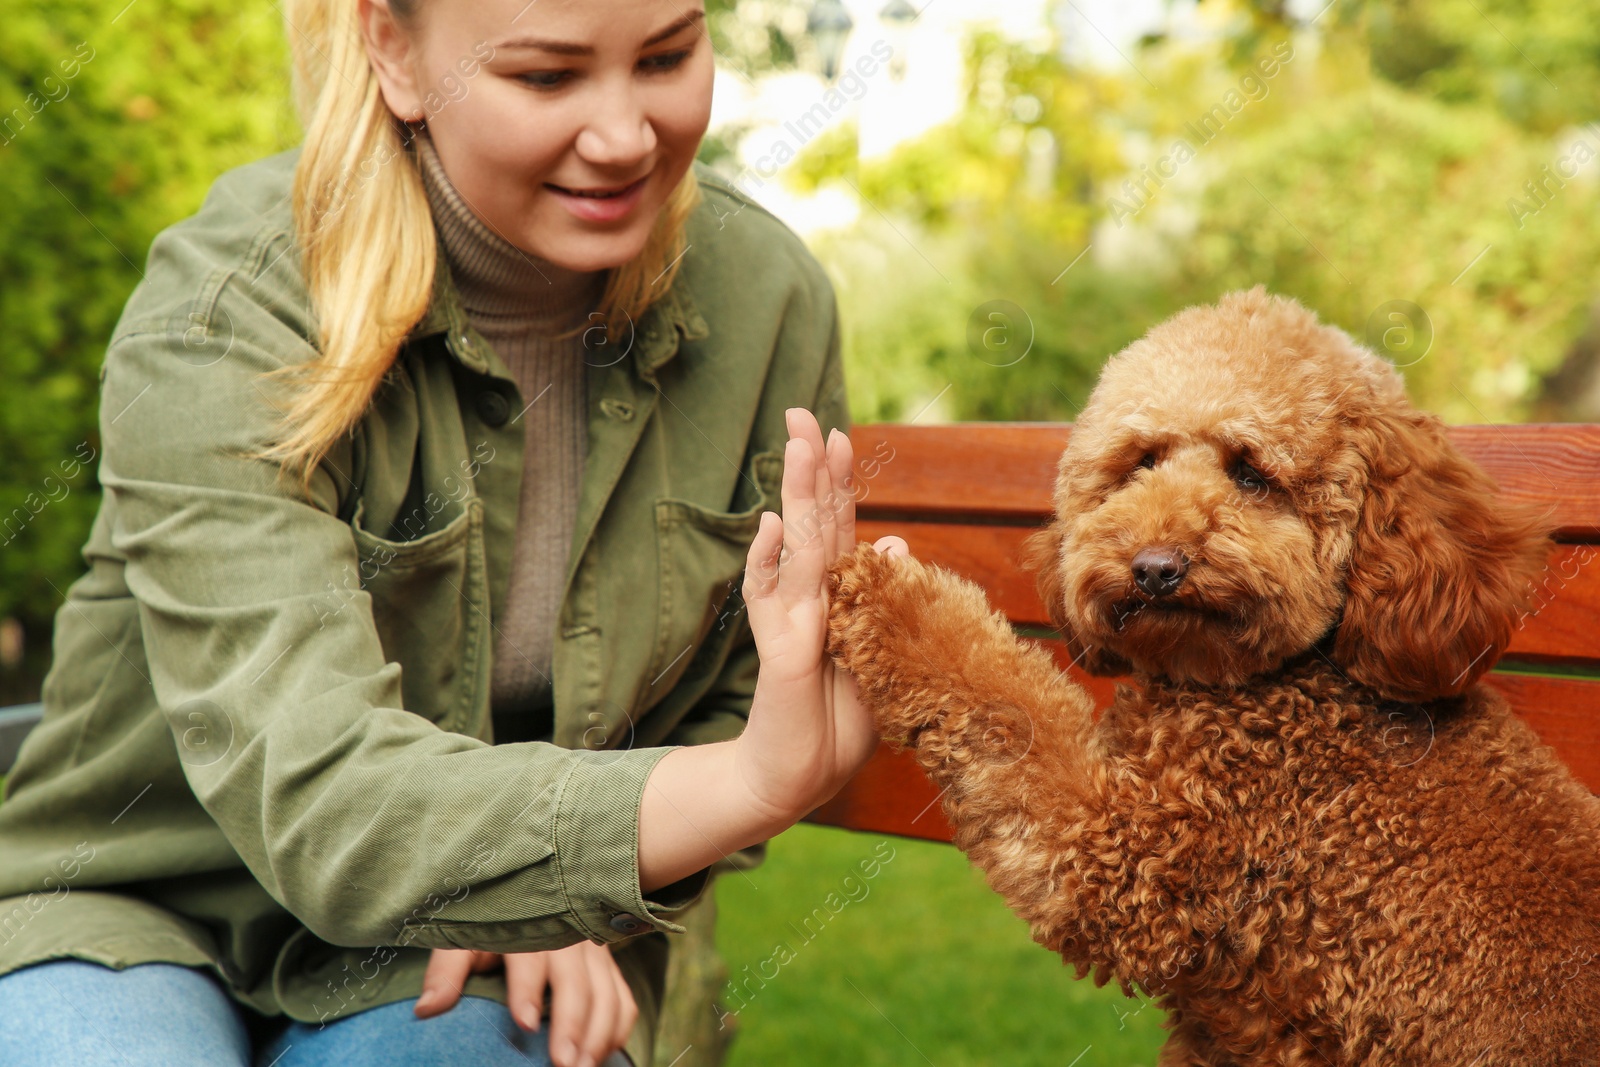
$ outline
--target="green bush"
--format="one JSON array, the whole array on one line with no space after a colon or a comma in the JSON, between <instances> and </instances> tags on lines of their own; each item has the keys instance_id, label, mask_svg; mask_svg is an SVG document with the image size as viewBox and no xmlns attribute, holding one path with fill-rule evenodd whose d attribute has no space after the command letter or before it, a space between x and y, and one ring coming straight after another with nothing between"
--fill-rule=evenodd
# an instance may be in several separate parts
<instances>
[{"instance_id":1,"label":"green bush","mask_svg":"<svg viewBox=\"0 0 1600 1067\"><path fill-rule=\"evenodd\" d=\"M291 146L298 138L287 88L288 59L277 7L242 8L212 0L181 0L160 4L98 0L67 6L47 0L12 0L0 44L0 322L8 342L0 354L0 525L0 617L15 616L27 627L30 658L21 669L0 674L0 703L32 698L47 660L47 639L55 607L84 566L79 554L98 503L98 374L107 341L128 297L141 279L150 242L161 229L197 210L211 182L224 170Z\"/></svg>"}]
</instances>

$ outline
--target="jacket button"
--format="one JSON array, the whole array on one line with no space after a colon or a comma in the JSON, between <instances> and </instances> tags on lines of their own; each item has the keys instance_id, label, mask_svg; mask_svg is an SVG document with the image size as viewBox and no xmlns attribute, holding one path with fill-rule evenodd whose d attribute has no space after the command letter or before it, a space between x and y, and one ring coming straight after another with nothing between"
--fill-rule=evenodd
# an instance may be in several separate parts
<instances>
[{"instance_id":1,"label":"jacket button","mask_svg":"<svg viewBox=\"0 0 1600 1067\"><path fill-rule=\"evenodd\" d=\"M626 401L607 397L601 399L599 406L607 416L625 421L631 420L634 413L633 405Z\"/></svg>"},{"instance_id":2,"label":"jacket button","mask_svg":"<svg viewBox=\"0 0 1600 1067\"><path fill-rule=\"evenodd\" d=\"M499 428L506 423L510 415L509 402L501 392L491 389L486 389L476 395L475 404L478 415L485 424L493 428Z\"/></svg>"},{"instance_id":3,"label":"jacket button","mask_svg":"<svg viewBox=\"0 0 1600 1067\"><path fill-rule=\"evenodd\" d=\"M612 929L624 934L632 934L639 933L651 928L649 924L629 913L624 912L618 914L611 919L609 923Z\"/></svg>"}]
</instances>

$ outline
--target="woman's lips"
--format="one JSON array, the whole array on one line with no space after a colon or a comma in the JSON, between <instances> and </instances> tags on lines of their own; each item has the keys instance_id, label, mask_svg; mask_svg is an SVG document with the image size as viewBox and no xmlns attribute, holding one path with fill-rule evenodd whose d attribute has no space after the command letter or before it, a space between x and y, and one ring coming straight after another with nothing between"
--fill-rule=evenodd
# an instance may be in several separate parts
<instances>
[{"instance_id":1,"label":"woman's lips","mask_svg":"<svg viewBox=\"0 0 1600 1067\"><path fill-rule=\"evenodd\" d=\"M597 222L613 222L626 217L635 207L650 176L648 174L618 191L600 195L576 192L547 182L545 187L576 217L582 220Z\"/></svg>"}]
</instances>

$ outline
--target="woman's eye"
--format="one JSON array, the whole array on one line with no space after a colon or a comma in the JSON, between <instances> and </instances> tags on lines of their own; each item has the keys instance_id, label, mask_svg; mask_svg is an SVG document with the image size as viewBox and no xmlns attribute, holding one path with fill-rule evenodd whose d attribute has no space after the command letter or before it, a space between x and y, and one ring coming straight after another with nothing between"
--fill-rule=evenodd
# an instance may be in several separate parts
<instances>
[{"instance_id":1,"label":"woman's eye","mask_svg":"<svg viewBox=\"0 0 1600 1067\"><path fill-rule=\"evenodd\" d=\"M677 68L688 58L692 51L692 47L672 52L660 54L648 57L640 61L641 68L648 72L659 72L671 70Z\"/></svg>"},{"instance_id":2,"label":"woman's eye","mask_svg":"<svg viewBox=\"0 0 1600 1067\"><path fill-rule=\"evenodd\" d=\"M536 88L543 89L552 89L560 87L573 73L569 70L527 72L517 77Z\"/></svg>"},{"instance_id":3,"label":"woman's eye","mask_svg":"<svg viewBox=\"0 0 1600 1067\"><path fill-rule=\"evenodd\" d=\"M1241 490L1258 495L1266 491L1269 487L1266 479L1263 475L1247 462L1241 460L1236 463L1231 472L1232 477L1236 484Z\"/></svg>"}]
</instances>

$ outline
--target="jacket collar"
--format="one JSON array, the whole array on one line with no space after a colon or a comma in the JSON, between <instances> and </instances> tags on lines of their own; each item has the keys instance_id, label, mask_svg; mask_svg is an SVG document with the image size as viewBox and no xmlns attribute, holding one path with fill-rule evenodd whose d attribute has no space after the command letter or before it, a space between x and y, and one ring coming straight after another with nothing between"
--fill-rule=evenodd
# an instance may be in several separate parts
<instances>
[{"instance_id":1,"label":"jacket collar","mask_svg":"<svg viewBox=\"0 0 1600 1067\"><path fill-rule=\"evenodd\" d=\"M680 340L700 340L709 335L709 328L691 294L681 267L668 291L651 305L631 331L632 335L621 339L638 377L654 385L656 371L678 352ZM491 373L491 363L485 352L487 344L471 327L451 273L442 242L437 246L435 275L428 310L406 338L409 342L444 333L448 350L460 363L481 374Z\"/></svg>"}]
</instances>

